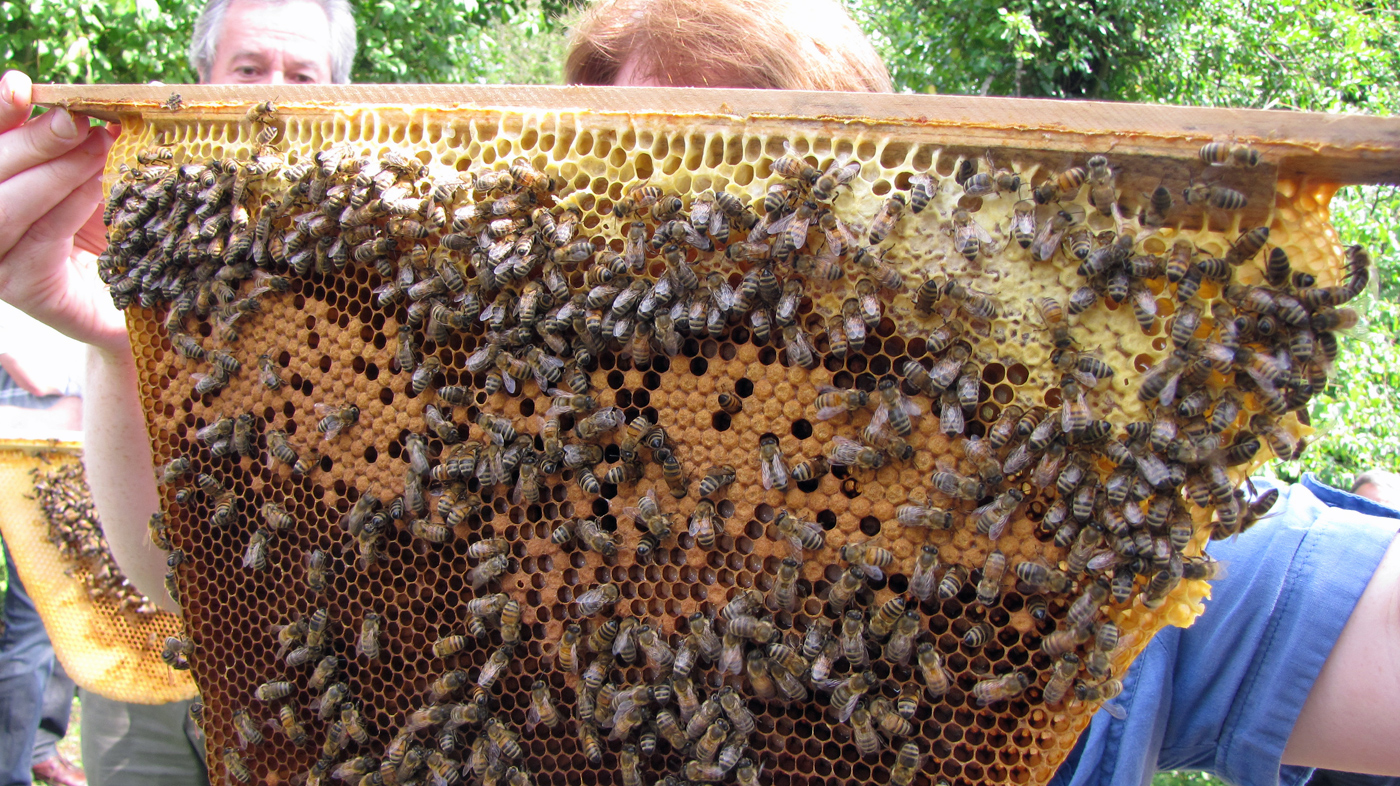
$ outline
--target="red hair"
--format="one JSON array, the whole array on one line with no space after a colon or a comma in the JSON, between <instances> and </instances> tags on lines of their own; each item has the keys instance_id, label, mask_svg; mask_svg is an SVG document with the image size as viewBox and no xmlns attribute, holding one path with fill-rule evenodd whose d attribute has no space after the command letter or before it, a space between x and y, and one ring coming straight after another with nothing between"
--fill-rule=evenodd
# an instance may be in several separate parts
<instances>
[{"instance_id":1,"label":"red hair","mask_svg":"<svg viewBox=\"0 0 1400 786\"><path fill-rule=\"evenodd\" d=\"M614 85L626 67L633 76L664 86L716 87L873 92L892 92L891 80L885 65L851 17L836 0L599 0L586 9L572 27L564 77L569 84Z\"/></svg>"}]
</instances>

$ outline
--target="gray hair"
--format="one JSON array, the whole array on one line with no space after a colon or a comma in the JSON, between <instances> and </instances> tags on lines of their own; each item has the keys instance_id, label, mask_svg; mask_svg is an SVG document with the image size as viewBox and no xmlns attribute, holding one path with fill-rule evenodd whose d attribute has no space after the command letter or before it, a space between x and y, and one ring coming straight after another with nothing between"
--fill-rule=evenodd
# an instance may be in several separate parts
<instances>
[{"instance_id":1,"label":"gray hair","mask_svg":"<svg viewBox=\"0 0 1400 786\"><path fill-rule=\"evenodd\" d=\"M201 80L206 79L213 66L218 43L221 36L224 18L231 3L236 1L280 5L287 0L209 0L196 21L189 50L189 61ZM357 46L354 14L348 0L316 0L326 12L330 26L330 42L331 78L333 83L349 83L352 66Z\"/></svg>"},{"instance_id":2,"label":"gray hair","mask_svg":"<svg viewBox=\"0 0 1400 786\"><path fill-rule=\"evenodd\" d=\"M1386 490L1393 494L1400 493L1400 475L1381 469L1372 469L1355 476L1351 490L1354 494L1367 485L1374 485L1378 488Z\"/></svg>"}]
</instances>

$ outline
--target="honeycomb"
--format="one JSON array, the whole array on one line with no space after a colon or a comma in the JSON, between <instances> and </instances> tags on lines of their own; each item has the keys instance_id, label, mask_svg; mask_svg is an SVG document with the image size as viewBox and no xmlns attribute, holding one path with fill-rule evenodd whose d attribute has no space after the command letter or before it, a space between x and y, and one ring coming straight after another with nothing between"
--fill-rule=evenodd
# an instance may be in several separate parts
<instances>
[{"instance_id":1,"label":"honeycomb","mask_svg":"<svg viewBox=\"0 0 1400 786\"><path fill-rule=\"evenodd\" d=\"M581 112L329 105L180 106L128 110L107 170L109 241L100 271L128 318L163 503L152 537L183 556L172 572L189 631L184 657L200 687L211 770L228 782L491 783L734 782L1046 783L1153 632L1195 619L1215 571L1203 545L1249 526L1273 501L1251 502L1238 485L1268 455L1293 456L1307 444L1299 413L1320 384L1370 269L1363 249L1342 250L1325 214L1333 186L1289 175L1241 139L1186 144L1175 158L1025 147L968 148L952 128Z\"/></svg>"},{"instance_id":2,"label":"honeycomb","mask_svg":"<svg viewBox=\"0 0 1400 786\"><path fill-rule=\"evenodd\" d=\"M135 703L160 703L190 699L197 691L189 673L171 670L160 658L165 640L180 633L183 623L177 615L159 611L128 582L113 562L97 523L83 474L80 451L72 444L7 440L0 451L0 491L6 500L0 522L18 571L43 620L60 662L78 684L105 697Z\"/></svg>"}]
</instances>

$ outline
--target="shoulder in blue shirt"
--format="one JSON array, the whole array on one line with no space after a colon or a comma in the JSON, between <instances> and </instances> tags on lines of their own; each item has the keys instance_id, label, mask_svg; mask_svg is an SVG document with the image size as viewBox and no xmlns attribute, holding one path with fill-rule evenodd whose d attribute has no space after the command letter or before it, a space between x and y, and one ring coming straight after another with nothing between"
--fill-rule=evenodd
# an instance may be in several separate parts
<instances>
[{"instance_id":1,"label":"shoulder in blue shirt","mask_svg":"<svg viewBox=\"0 0 1400 786\"><path fill-rule=\"evenodd\" d=\"M1169 628L1159 633L1129 670L1118 702L1127 712L1122 721L1101 710L1051 783L1074 786L1148 784L1157 770L1184 769L1204 770L1238 786L1302 783L1310 769L1281 766L1281 755L1306 698L1338 636L1396 532L1400 511L1327 487L1307 475L1301 484L1280 487L1280 499L1271 514L1242 536L1210 544L1209 554L1227 564L1227 576L1213 583L1205 613L1188 629Z\"/></svg>"}]
</instances>

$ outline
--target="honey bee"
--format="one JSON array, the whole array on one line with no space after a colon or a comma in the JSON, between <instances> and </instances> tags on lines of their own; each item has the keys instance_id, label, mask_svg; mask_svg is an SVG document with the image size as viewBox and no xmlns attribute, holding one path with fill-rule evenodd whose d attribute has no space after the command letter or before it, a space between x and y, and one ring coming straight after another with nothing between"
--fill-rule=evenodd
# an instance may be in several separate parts
<instances>
[{"instance_id":1,"label":"honey bee","mask_svg":"<svg viewBox=\"0 0 1400 786\"><path fill-rule=\"evenodd\" d=\"M1187 205L1206 206L1223 210L1240 210L1247 206L1248 201L1246 196L1241 192L1219 185L1194 184L1183 190L1183 198Z\"/></svg>"},{"instance_id":2,"label":"honey bee","mask_svg":"<svg viewBox=\"0 0 1400 786\"><path fill-rule=\"evenodd\" d=\"M1109 679L1096 685L1092 685L1082 682L1075 685L1075 698L1079 701L1087 703L1107 702L1118 696L1122 691L1123 685L1120 679Z\"/></svg>"},{"instance_id":3,"label":"honey bee","mask_svg":"<svg viewBox=\"0 0 1400 786\"><path fill-rule=\"evenodd\" d=\"M604 607L617 601L620 596L620 591L616 584L608 583L587 591L576 597L579 613L583 616L593 616L601 612Z\"/></svg>"},{"instance_id":4,"label":"honey bee","mask_svg":"<svg viewBox=\"0 0 1400 786\"><path fill-rule=\"evenodd\" d=\"M714 504L706 499L702 499L697 502L696 506L689 519L689 531L691 536L697 544L704 548L713 549L716 544L716 530L722 531L722 526L716 526L716 512Z\"/></svg>"},{"instance_id":5,"label":"honey bee","mask_svg":"<svg viewBox=\"0 0 1400 786\"><path fill-rule=\"evenodd\" d=\"M593 442L599 439L604 433L622 427L626 421L622 410L616 407L608 407L579 420L575 427L575 433L578 438L586 442Z\"/></svg>"},{"instance_id":6,"label":"honey bee","mask_svg":"<svg viewBox=\"0 0 1400 786\"><path fill-rule=\"evenodd\" d=\"M1041 562L1031 561L1024 561L1016 564L1013 571L1017 578L1036 592L1063 593L1069 591L1072 581L1069 575L1048 566Z\"/></svg>"},{"instance_id":7,"label":"honey bee","mask_svg":"<svg viewBox=\"0 0 1400 786\"><path fill-rule=\"evenodd\" d=\"M795 325L790 325L783 328L784 348L790 363L809 369L814 368L817 364L817 357L809 336Z\"/></svg>"},{"instance_id":8,"label":"honey bee","mask_svg":"<svg viewBox=\"0 0 1400 786\"><path fill-rule=\"evenodd\" d=\"M794 250L800 250L805 246L808 231L812 221L816 215L817 207L815 202L807 201L797 207L795 211L774 222L767 227L766 232L770 235L781 235L787 246ZM834 253L841 254L833 249Z\"/></svg>"},{"instance_id":9,"label":"honey bee","mask_svg":"<svg viewBox=\"0 0 1400 786\"><path fill-rule=\"evenodd\" d=\"M896 511L897 520L904 526L924 527L942 529L952 529L956 523L956 518L952 512L939 508L922 506L910 504L899 505Z\"/></svg>"},{"instance_id":10,"label":"honey bee","mask_svg":"<svg viewBox=\"0 0 1400 786\"><path fill-rule=\"evenodd\" d=\"M1267 242L1269 237L1269 227L1261 226L1242 233L1226 254L1226 260L1237 267L1255 257Z\"/></svg>"},{"instance_id":11,"label":"honey bee","mask_svg":"<svg viewBox=\"0 0 1400 786\"><path fill-rule=\"evenodd\" d=\"M984 244L988 246L994 242L991 235L978 223L973 219L969 211L963 208L956 208L952 214L954 245L959 252L970 261L975 259L984 248Z\"/></svg>"},{"instance_id":12,"label":"honey bee","mask_svg":"<svg viewBox=\"0 0 1400 786\"><path fill-rule=\"evenodd\" d=\"M830 471L825 457L819 456L798 463L791 468L791 479L799 483L818 480Z\"/></svg>"},{"instance_id":13,"label":"honey bee","mask_svg":"<svg viewBox=\"0 0 1400 786\"><path fill-rule=\"evenodd\" d=\"M1016 202L1013 208L1013 213L1007 233L1024 249L1030 247L1036 238L1035 204L1032 200L1023 199Z\"/></svg>"},{"instance_id":14,"label":"honey bee","mask_svg":"<svg viewBox=\"0 0 1400 786\"><path fill-rule=\"evenodd\" d=\"M1029 679L1022 673L1018 671L998 677L982 680L974 685L971 692L981 706L985 706L1013 698L1021 694L1029 684Z\"/></svg>"},{"instance_id":15,"label":"honey bee","mask_svg":"<svg viewBox=\"0 0 1400 786\"><path fill-rule=\"evenodd\" d=\"M576 624L571 624L565 628L558 643L556 651L556 662L558 667L566 671L577 673L580 662L579 648L582 637L582 629Z\"/></svg>"},{"instance_id":16,"label":"honey bee","mask_svg":"<svg viewBox=\"0 0 1400 786\"><path fill-rule=\"evenodd\" d=\"M874 729L869 711L863 706L858 704L851 714L850 721L852 727L853 737L857 750L865 757L878 756L884 746L884 740Z\"/></svg>"},{"instance_id":17,"label":"honey bee","mask_svg":"<svg viewBox=\"0 0 1400 786\"><path fill-rule=\"evenodd\" d=\"M1204 145L1199 151L1199 157L1204 163L1214 166L1234 166L1253 167L1259 165L1261 158L1259 151L1249 145L1216 141Z\"/></svg>"},{"instance_id":18,"label":"honey bee","mask_svg":"<svg viewBox=\"0 0 1400 786\"><path fill-rule=\"evenodd\" d=\"M791 558L785 558L779 567L775 582L769 596L769 604L772 608L791 612L796 609L797 601L797 584L799 563Z\"/></svg>"},{"instance_id":19,"label":"honey bee","mask_svg":"<svg viewBox=\"0 0 1400 786\"><path fill-rule=\"evenodd\" d=\"M761 480L765 489L771 489L775 488L786 491L789 485L790 473L776 436L766 435L760 438L759 450L760 458L760 472Z\"/></svg>"},{"instance_id":20,"label":"honey bee","mask_svg":"<svg viewBox=\"0 0 1400 786\"><path fill-rule=\"evenodd\" d=\"M673 452L665 448L657 449L656 455L662 466L663 476L673 497L680 500L688 495L688 482L679 459Z\"/></svg>"},{"instance_id":21,"label":"honey bee","mask_svg":"<svg viewBox=\"0 0 1400 786\"><path fill-rule=\"evenodd\" d=\"M736 478L736 469L731 465L724 465L709 468L699 484L698 492L701 497L707 497L716 493L734 482Z\"/></svg>"},{"instance_id":22,"label":"honey bee","mask_svg":"<svg viewBox=\"0 0 1400 786\"><path fill-rule=\"evenodd\" d=\"M835 436L826 448L826 459L832 465L844 466L867 470L879 469L885 462L885 454L879 450L841 436Z\"/></svg>"},{"instance_id":23,"label":"honey bee","mask_svg":"<svg viewBox=\"0 0 1400 786\"><path fill-rule=\"evenodd\" d=\"M938 565L938 548L931 544L925 544L916 558L915 566L910 579L910 591L922 601L927 601L932 597L936 587L936 572Z\"/></svg>"},{"instance_id":24,"label":"honey bee","mask_svg":"<svg viewBox=\"0 0 1400 786\"><path fill-rule=\"evenodd\" d=\"M1063 699L1073 684L1081 664L1080 658L1072 652L1066 652L1057 659L1050 678L1043 691L1043 697L1046 705L1058 705Z\"/></svg>"},{"instance_id":25,"label":"honey bee","mask_svg":"<svg viewBox=\"0 0 1400 786\"><path fill-rule=\"evenodd\" d=\"M241 756L231 747L226 747L223 753L223 761L228 775L242 784L249 784L252 779L252 773L243 761Z\"/></svg>"},{"instance_id":26,"label":"honey bee","mask_svg":"<svg viewBox=\"0 0 1400 786\"><path fill-rule=\"evenodd\" d=\"M906 199L901 193L895 193L886 199L872 221L869 232L869 244L878 245L892 232L906 204Z\"/></svg>"},{"instance_id":27,"label":"honey bee","mask_svg":"<svg viewBox=\"0 0 1400 786\"><path fill-rule=\"evenodd\" d=\"M584 519L579 522L577 530L579 538L587 548L605 556L611 556L617 552L617 542L613 533L603 530L595 519Z\"/></svg>"},{"instance_id":28,"label":"honey bee","mask_svg":"<svg viewBox=\"0 0 1400 786\"><path fill-rule=\"evenodd\" d=\"M468 581L474 589L479 589L504 574L510 562L505 555L497 555L481 562L468 572Z\"/></svg>"},{"instance_id":29,"label":"honey bee","mask_svg":"<svg viewBox=\"0 0 1400 786\"><path fill-rule=\"evenodd\" d=\"M1075 208L1073 213L1070 209L1061 209L1054 212L1040 227L1030 245L1032 257L1035 261L1042 262L1050 261L1059 249L1066 232L1081 219L1082 208Z\"/></svg>"},{"instance_id":30,"label":"honey bee","mask_svg":"<svg viewBox=\"0 0 1400 786\"><path fill-rule=\"evenodd\" d=\"M827 246L830 252L838 256L842 256L851 251L858 243L856 237L846 225L830 211L825 211L819 217L818 224L826 240Z\"/></svg>"},{"instance_id":31,"label":"honey bee","mask_svg":"<svg viewBox=\"0 0 1400 786\"><path fill-rule=\"evenodd\" d=\"M828 168L812 185L812 196L820 201L828 203L832 201L838 188L849 183L860 173L861 165L859 161L849 160L849 154L842 154L837 156L833 162Z\"/></svg>"},{"instance_id":32,"label":"honey bee","mask_svg":"<svg viewBox=\"0 0 1400 786\"><path fill-rule=\"evenodd\" d=\"M348 405L341 407L334 407L322 404L315 404L315 410L320 419L317 424L317 431L323 434L325 440L332 440L346 428L358 422L360 411L356 405Z\"/></svg>"},{"instance_id":33,"label":"honey bee","mask_svg":"<svg viewBox=\"0 0 1400 786\"><path fill-rule=\"evenodd\" d=\"M822 175L819 171L805 162L788 141L784 140L785 154L772 161L770 165L771 170L786 177L798 179L810 186L815 185Z\"/></svg>"},{"instance_id":34,"label":"honey bee","mask_svg":"<svg viewBox=\"0 0 1400 786\"><path fill-rule=\"evenodd\" d=\"M867 405L869 401L869 395L866 391L855 389L841 389L819 385L818 389L819 393L812 405L817 409L817 418L823 420L832 418L841 414L853 412Z\"/></svg>"},{"instance_id":35,"label":"honey bee","mask_svg":"<svg viewBox=\"0 0 1400 786\"><path fill-rule=\"evenodd\" d=\"M893 554L888 550L876 545L871 540L859 543L849 543L841 548L840 553L841 559L854 566L861 568L864 574L878 581L883 578L883 568L889 565L893 560Z\"/></svg>"},{"instance_id":36,"label":"honey bee","mask_svg":"<svg viewBox=\"0 0 1400 786\"><path fill-rule=\"evenodd\" d=\"M949 471L938 471L933 473L932 480L938 491L952 498L967 500L976 500L985 495L985 484L975 478L965 476Z\"/></svg>"},{"instance_id":37,"label":"honey bee","mask_svg":"<svg viewBox=\"0 0 1400 786\"><path fill-rule=\"evenodd\" d=\"M260 701L268 703L284 698L289 695L293 691L294 687L291 682L279 681L271 681L259 685L255 691L255 697Z\"/></svg>"},{"instance_id":38,"label":"honey bee","mask_svg":"<svg viewBox=\"0 0 1400 786\"><path fill-rule=\"evenodd\" d=\"M988 554L983 567L983 575L977 586L977 597L979 602L989 607L996 603L1000 595L1000 584L1006 568L1006 557L998 550L994 550Z\"/></svg>"},{"instance_id":39,"label":"honey bee","mask_svg":"<svg viewBox=\"0 0 1400 786\"><path fill-rule=\"evenodd\" d=\"M260 528L251 535L243 557L243 564L245 568L260 571L267 570L267 551L270 534L266 529Z\"/></svg>"},{"instance_id":40,"label":"honey bee","mask_svg":"<svg viewBox=\"0 0 1400 786\"><path fill-rule=\"evenodd\" d=\"M820 525L805 521L785 510L780 510L775 517L774 523L781 536L787 540L791 548L792 558L802 563L803 549L818 550L825 546L825 534Z\"/></svg>"},{"instance_id":41,"label":"honey bee","mask_svg":"<svg viewBox=\"0 0 1400 786\"><path fill-rule=\"evenodd\" d=\"M889 786L912 786L916 774L922 765L923 755L916 741L908 741L900 748L894 764L891 768L889 778Z\"/></svg>"},{"instance_id":42,"label":"honey bee","mask_svg":"<svg viewBox=\"0 0 1400 786\"><path fill-rule=\"evenodd\" d=\"M892 634L885 648L885 655L890 661L903 665L907 665L914 650L914 645L921 628L921 616L917 608L908 608L896 621Z\"/></svg>"},{"instance_id":43,"label":"honey bee","mask_svg":"<svg viewBox=\"0 0 1400 786\"><path fill-rule=\"evenodd\" d=\"M717 403L721 410L727 414L732 415L739 414L742 410L742 399L734 393L725 391L727 392L720 392L717 396Z\"/></svg>"}]
</instances>

